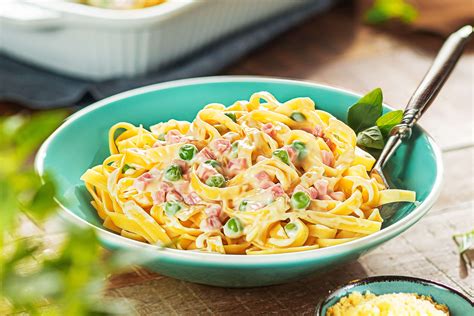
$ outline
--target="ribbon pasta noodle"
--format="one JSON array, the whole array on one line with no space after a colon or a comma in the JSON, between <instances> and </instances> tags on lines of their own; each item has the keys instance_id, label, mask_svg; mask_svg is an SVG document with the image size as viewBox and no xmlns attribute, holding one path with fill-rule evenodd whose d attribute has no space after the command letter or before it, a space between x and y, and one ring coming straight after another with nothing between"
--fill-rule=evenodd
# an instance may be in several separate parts
<instances>
[{"instance_id":1,"label":"ribbon pasta noodle","mask_svg":"<svg viewBox=\"0 0 474 316\"><path fill-rule=\"evenodd\" d=\"M327 112L316 110L314 102L308 98L296 98L280 104L269 92L260 92L252 95L249 101L239 101L228 107L221 104L209 104L200 111L193 122L171 120L151 126L150 130L124 122L112 126L109 132L110 155L103 163L86 171L81 178L92 197L92 204L108 229L135 240L185 250L194 250L233 254L270 254L308 250L337 245L375 233L381 229L382 220L378 207L383 204L402 201L415 202L415 193L411 191L387 189L368 174L375 161L373 157L356 146L356 136L353 130Z\"/></svg>"}]
</instances>

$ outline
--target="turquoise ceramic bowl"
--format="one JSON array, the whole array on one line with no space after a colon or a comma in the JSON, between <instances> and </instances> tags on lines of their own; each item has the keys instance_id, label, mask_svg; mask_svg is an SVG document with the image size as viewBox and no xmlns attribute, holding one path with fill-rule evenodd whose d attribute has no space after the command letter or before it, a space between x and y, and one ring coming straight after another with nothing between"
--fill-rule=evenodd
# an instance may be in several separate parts
<instances>
[{"instance_id":1,"label":"turquoise ceramic bowl","mask_svg":"<svg viewBox=\"0 0 474 316\"><path fill-rule=\"evenodd\" d=\"M107 134L110 127L121 120L146 126L174 118L180 120L192 120L200 109L208 103L217 102L229 105L238 100L248 99L255 92L263 90L269 91L282 101L301 96L311 97L316 103L318 108L329 112L341 119L345 119L347 108L358 99L360 95L332 87L297 81L255 77L210 77L183 80L149 86L116 95L96 103L76 113L66 120L42 146L36 157L36 168L40 175L47 171L53 175L58 182L57 202L63 209L63 214L74 223L93 227L97 232L104 246L110 249L125 248L148 253L154 258L145 264L150 269L171 277L198 283L229 287L260 286L287 282L355 260L362 254L400 234L419 220L431 207L439 194L442 175L442 163L440 151L431 138L420 127L415 127L410 143L401 147L385 170L397 187L416 191L419 205L402 205L391 219L385 222L382 230L370 236L338 246L298 253L263 255L225 255L168 249L159 251L155 246L127 239L103 228L100 219L90 204L90 197L79 178L86 169L101 162L108 154Z\"/></svg>"},{"instance_id":2,"label":"turquoise ceramic bowl","mask_svg":"<svg viewBox=\"0 0 474 316\"><path fill-rule=\"evenodd\" d=\"M330 293L327 297L322 300L316 309L315 316L325 316L328 308L334 305L343 297L348 295L353 292L357 292L364 293L368 291L374 294L378 295L394 293L414 293L426 296L430 296L437 302L445 305L449 308L451 316L461 316L474 315L474 305L465 295L450 287L436 282L412 277L400 276L377 276L354 281L342 286Z\"/></svg>"}]
</instances>

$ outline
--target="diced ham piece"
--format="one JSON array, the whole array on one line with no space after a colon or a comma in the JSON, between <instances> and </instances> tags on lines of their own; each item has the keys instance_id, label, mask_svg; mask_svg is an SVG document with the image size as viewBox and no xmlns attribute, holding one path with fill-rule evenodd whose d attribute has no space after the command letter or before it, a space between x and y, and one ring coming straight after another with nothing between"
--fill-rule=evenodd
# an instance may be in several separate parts
<instances>
[{"instance_id":1,"label":"diced ham piece","mask_svg":"<svg viewBox=\"0 0 474 316\"><path fill-rule=\"evenodd\" d=\"M255 175L255 178L258 180L260 188L265 189L266 189L274 185L272 179L269 174L264 171L261 171Z\"/></svg>"},{"instance_id":2,"label":"diced ham piece","mask_svg":"<svg viewBox=\"0 0 474 316\"><path fill-rule=\"evenodd\" d=\"M336 191L334 192L330 192L328 195L333 199L339 201L344 201L345 199L345 194L341 191Z\"/></svg>"},{"instance_id":3,"label":"diced ham piece","mask_svg":"<svg viewBox=\"0 0 474 316\"><path fill-rule=\"evenodd\" d=\"M235 159L231 159L227 165L227 174L229 177L233 177L235 176L246 169L247 169L247 160L244 158L233 158Z\"/></svg>"},{"instance_id":4,"label":"diced ham piece","mask_svg":"<svg viewBox=\"0 0 474 316\"><path fill-rule=\"evenodd\" d=\"M208 148L206 147L199 152L197 156L196 156L198 160L203 162L209 160L215 160L216 158L215 154Z\"/></svg>"},{"instance_id":5,"label":"diced ham piece","mask_svg":"<svg viewBox=\"0 0 474 316\"><path fill-rule=\"evenodd\" d=\"M161 182L160 186L161 190L165 191L163 192L168 192L173 189L173 187L167 183L165 182Z\"/></svg>"},{"instance_id":6,"label":"diced ham piece","mask_svg":"<svg viewBox=\"0 0 474 316\"><path fill-rule=\"evenodd\" d=\"M188 194L183 196L184 202L189 205L194 205L200 203L202 200L197 193L193 191Z\"/></svg>"},{"instance_id":7,"label":"diced ham piece","mask_svg":"<svg viewBox=\"0 0 474 316\"><path fill-rule=\"evenodd\" d=\"M262 126L262 131L271 137L274 138L276 137L276 130L274 129L274 125L271 123L267 123Z\"/></svg>"},{"instance_id":8,"label":"diced ham piece","mask_svg":"<svg viewBox=\"0 0 474 316\"><path fill-rule=\"evenodd\" d=\"M178 191L173 190L166 193L166 201L182 201L183 199L181 195L177 192Z\"/></svg>"},{"instance_id":9,"label":"diced ham piece","mask_svg":"<svg viewBox=\"0 0 474 316\"><path fill-rule=\"evenodd\" d=\"M211 142L210 147L214 150L221 154L231 149L231 144L229 140L227 139L218 139Z\"/></svg>"},{"instance_id":10,"label":"diced ham piece","mask_svg":"<svg viewBox=\"0 0 474 316\"><path fill-rule=\"evenodd\" d=\"M135 179L134 183L134 187L139 191L141 192L145 190L147 185L152 182L155 178L151 173L147 172Z\"/></svg>"},{"instance_id":11,"label":"diced ham piece","mask_svg":"<svg viewBox=\"0 0 474 316\"><path fill-rule=\"evenodd\" d=\"M281 196L285 195L285 192L281 186L281 184L276 184L270 188L270 190L272 194L274 199L275 199Z\"/></svg>"},{"instance_id":12,"label":"diced ham piece","mask_svg":"<svg viewBox=\"0 0 474 316\"><path fill-rule=\"evenodd\" d=\"M334 156L332 152L330 151L323 150L321 151L322 163L324 164L332 167L334 164Z\"/></svg>"},{"instance_id":13,"label":"diced ham piece","mask_svg":"<svg viewBox=\"0 0 474 316\"><path fill-rule=\"evenodd\" d=\"M288 153L289 158L292 163L295 163L297 158L297 151L291 146L284 146L283 149L285 149Z\"/></svg>"},{"instance_id":14,"label":"diced ham piece","mask_svg":"<svg viewBox=\"0 0 474 316\"><path fill-rule=\"evenodd\" d=\"M152 192L151 195L153 202L153 204L160 204L164 202L165 200L165 194L167 194L163 191L159 190L159 191Z\"/></svg>"},{"instance_id":15,"label":"diced ham piece","mask_svg":"<svg viewBox=\"0 0 474 316\"><path fill-rule=\"evenodd\" d=\"M201 163L203 164L200 164L196 171L197 176L203 181L206 182L209 177L218 173L210 164Z\"/></svg>"},{"instance_id":16,"label":"diced ham piece","mask_svg":"<svg viewBox=\"0 0 474 316\"><path fill-rule=\"evenodd\" d=\"M219 217L220 217L222 210L221 206L218 204L210 204L212 205L208 205L207 209L206 207L205 213L210 217L214 217L212 216Z\"/></svg>"},{"instance_id":17,"label":"diced ham piece","mask_svg":"<svg viewBox=\"0 0 474 316\"><path fill-rule=\"evenodd\" d=\"M320 179L315 182L314 186L318 192L318 198L320 199L328 193L328 186L329 182L328 181L324 179Z\"/></svg>"},{"instance_id":18,"label":"diced ham piece","mask_svg":"<svg viewBox=\"0 0 474 316\"><path fill-rule=\"evenodd\" d=\"M218 230L222 228L222 224L218 216L211 216L207 218L202 220L200 224L200 229L203 231L208 232Z\"/></svg>"},{"instance_id":19,"label":"diced ham piece","mask_svg":"<svg viewBox=\"0 0 474 316\"><path fill-rule=\"evenodd\" d=\"M323 135L323 139L333 153L336 149L337 147L338 146L334 143L328 138L324 136Z\"/></svg>"},{"instance_id":20,"label":"diced ham piece","mask_svg":"<svg viewBox=\"0 0 474 316\"><path fill-rule=\"evenodd\" d=\"M317 189L313 187L307 188L306 188L301 185L297 185L294 190L293 193L299 192L301 191L307 193L310 197L312 199L317 199L319 194Z\"/></svg>"},{"instance_id":21,"label":"diced ham piece","mask_svg":"<svg viewBox=\"0 0 474 316\"><path fill-rule=\"evenodd\" d=\"M183 174L186 174L189 168L188 164L183 160L179 159L174 159L172 162L172 164L174 164L178 165L181 169Z\"/></svg>"},{"instance_id":22,"label":"diced ham piece","mask_svg":"<svg viewBox=\"0 0 474 316\"><path fill-rule=\"evenodd\" d=\"M310 197L312 198L310 199L317 199L319 194L317 189L313 187L312 187L308 189Z\"/></svg>"},{"instance_id":23,"label":"diced ham piece","mask_svg":"<svg viewBox=\"0 0 474 316\"><path fill-rule=\"evenodd\" d=\"M169 130L165 136L165 139L168 144L173 144L183 142L187 140L188 139L177 130Z\"/></svg>"},{"instance_id":24,"label":"diced ham piece","mask_svg":"<svg viewBox=\"0 0 474 316\"><path fill-rule=\"evenodd\" d=\"M324 133L323 132L323 128L321 126L317 125L315 127L311 128L303 128L303 130L309 133L310 133L316 137L322 137Z\"/></svg>"}]
</instances>

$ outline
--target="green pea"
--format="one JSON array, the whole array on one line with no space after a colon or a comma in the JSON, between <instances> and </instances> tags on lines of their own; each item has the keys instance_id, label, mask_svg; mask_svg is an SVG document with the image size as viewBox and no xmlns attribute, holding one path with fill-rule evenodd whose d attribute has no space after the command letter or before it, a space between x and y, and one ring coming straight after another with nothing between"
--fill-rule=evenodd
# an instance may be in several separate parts
<instances>
[{"instance_id":1,"label":"green pea","mask_svg":"<svg viewBox=\"0 0 474 316\"><path fill-rule=\"evenodd\" d=\"M184 160L188 161L192 159L194 157L198 150L197 150L196 146L195 146L191 144L184 144L179 150L179 157Z\"/></svg>"},{"instance_id":2,"label":"green pea","mask_svg":"<svg viewBox=\"0 0 474 316\"><path fill-rule=\"evenodd\" d=\"M297 155L299 159L301 159L305 157L307 153L306 145L302 142L300 141L295 141L292 143L292 147L297 151Z\"/></svg>"},{"instance_id":3,"label":"green pea","mask_svg":"<svg viewBox=\"0 0 474 316\"><path fill-rule=\"evenodd\" d=\"M290 116L291 119L298 122L302 122L306 120L306 119L305 115L300 112L293 112Z\"/></svg>"},{"instance_id":4,"label":"green pea","mask_svg":"<svg viewBox=\"0 0 474 316\"><path fill-rule=\"evenodd\" d=\"M242 200L239 206L239 211L245 211L248 204L248 201L246 200Z\"/></svg>"},{"instance_id":5,"label":"green pea","mask_svg":"<svg viewBox=\"0 0 474 316\"><path fill-rule=\"evenodd\" d=\"M174 216L177 212L181 210L181 208L182 208L180 204L176 202L166 202L164 205L164 209L167 216L170 217Z\"/></svg>"},{"instance_id":6,"label":"green pea","mask_svg":"<svg viewBox=\"0 0 474 316\"><path fill-rule=\"evenodd\" d=\"M208 164L215 168L216 168L220 166L219 162L218 162L215 160L208 160L203 163Z\"/></svg>"},{"instance_id":7,"label":"green pea","mask_svg":"<svg viewBox=\"0 0 474 316\"><path fill-rule=\"evenodd\" d=\"M158 140L163 141L165 141L165 134L163 133L158 136Z\"/></svg>"},{"instance_id":8,"label":"green pea","mask_svg":"<svg viewBox=\"0 0 474 316\"><path fill-rule=\"evenodd\" d=\"M235 113L223 113L228 117L232 120L232 121L236 123L237 121L237 119Z\"/></svg>"},{"instance_id":9,"label":"green pea","mask_svg":"<svg viewBox=\"0 0 474 316\"><path fill-rule=\"evenodd\" d=\"M283 162L288 165L290 164L289 156L287 151L283 149L278 149L273 152L273 156L277 157L278 158Z\"/></svg>"},{"instance_id":10,"label":"green pea","mask_svg":"<svg viewBox=\"0 0 474 316\"><path fill-rule=\"evenodd\" d=\"M234 141L236 142L232 143L231 148L232 152L231 153L231 157L233 158L237 157L238 149L239 145L239 141Z\"/></svg>"},{"instance_id":11,"label":"green pea","mask_svg":"<svg viewBox=\"0 0 474 316\"><path fill-rule=\"evenodd\" d=\"M295 223L291 223L291 222L287 224L286 224L284 228L285 232L290 236L295 234L297 232L298 228L298 227Z\"/></svg>"},{"instance_id":12,"label":"green pea","mask_svg":"<svg viewBox=\"0 0 474 316\"><path fill-rule=\"evenodd\" d=\"M299 192L294 193L291 198L291 204L294 209L304 209L308 207L310 203L310 198L307 193L306 193L302 191L297 191Z\"/></svg>"},{"instance_id":13,"label":"green pea","mask_svg":"<svg viewBox=\"0 0 474 316\"><path fill-rule=\"evenodd\" d=\"M132 169L136 170L135 169L134 167L127 164L125 164L122 168L122 173L124 174L127 170Z\"/></svg>"},{"instance_id":14,"label":"green pea","mask_svg":"<svg viewBox=\"0 0 474 316\"><path fill-rule=\"evenodd\" d=\"M182 171L180 166L178 165L172 164L174 165L170 165L165 171L165 178L170 181L176 181L181 179L182 175Z\"/></svg>"},{"instance_id":15,"label":"green pea","mask_svg":"<svg viewBox=\"0 0 474 316\"><path fill-rule=\"evenodd\" d=\"M238 219L234 217L229 219L226 223L223 228L224 234L228 237L233 238L237 238L243 235L243 226L239 219Z\"/></svg>"},{"instance_id":16,"label":"green pea","mask_svg":"<svg viewBox=\"0 0 474 316\"><path fill-rule=\"evenodd\" d=\"M225 178L220 174L216 174L209 177L206 182L207 185L213 187L220 187L224 186L225 182Z\"/></svg>"}]
</instances>

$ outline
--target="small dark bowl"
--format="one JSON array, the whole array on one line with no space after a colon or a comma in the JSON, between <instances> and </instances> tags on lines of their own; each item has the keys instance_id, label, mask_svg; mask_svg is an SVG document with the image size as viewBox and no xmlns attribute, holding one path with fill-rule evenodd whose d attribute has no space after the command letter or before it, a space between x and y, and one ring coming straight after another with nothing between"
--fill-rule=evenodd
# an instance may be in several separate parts
<instances>
[{"instance_id":1,"label":"small dark bowl","mask_svg":"<svg viewBox=\"0 0 474 316\"><path fill-rule=\"evenodd\" d=\"M328 308L334 305L343 297L348 295L353 292L359 292L364 293L368 291L377 295L393 293L415 293L421 295L432 297L434 301L440 304L446 305L449 309L451 316L461 316L474 315L474 304L468 297L456 290L446 285L432 281L413 277L403 276L394 276L376 276L352 281L330 292L329 295L322 299L316 308L315 316L325 316Z\"/></svg>"}]
</instances>

